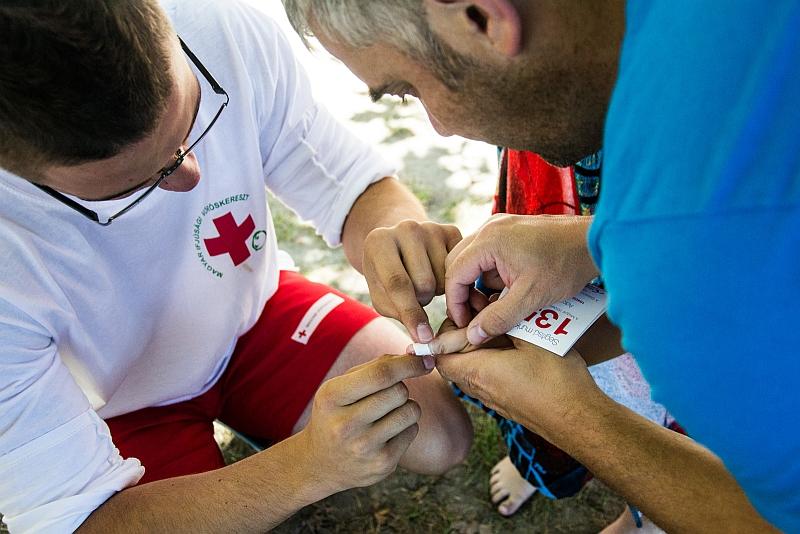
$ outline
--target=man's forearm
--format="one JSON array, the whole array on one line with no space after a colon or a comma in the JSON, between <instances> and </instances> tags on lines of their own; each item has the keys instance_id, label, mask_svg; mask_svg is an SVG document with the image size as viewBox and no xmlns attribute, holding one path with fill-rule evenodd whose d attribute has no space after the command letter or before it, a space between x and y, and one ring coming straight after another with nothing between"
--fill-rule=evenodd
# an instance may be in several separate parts
<instances>
[{"instance_id":1,"label":"man's forearm","mask_svg":"<svg viewBox=\"0 0 800 534\"><path fill-rule=\"evenodd\" d=\"M363 253L364 240L369 232L376 228L392 226L404 220L412 219L419 221L428 220L425 211L421 203L408 189L395 179L387 177L380 181L373 184L363 192L353 205L345 222L342 235L342 242L345 253L349 261L357 270L362 271Z\"/></svg>"},{"instance_id":2,"label":"man's forearm","mask_svg":"<svg viewBox=\"0 0 800 534\"><path fill-rule=\"evenodd\" d=\"M598 392L591 405L569 412L569 417L563 419L545 432L545 437L580 461L601 480L668 532L754 532L775 531L756 512L737 483L715 455L689 438L650 422Z\"/></svg>"},{"instance_id":3,"label":"man's forearm","mask_svg":"<svg viewBox=\"0 0 800 534\"><path fill-rule=\"evenodd\" d=\"M197 532L263 532L278 525L304 506L321 499L334 492L307 472L302 450L296 443L296 435L263 452L224 468L206 473L174 478L132 487L117 494L96 510L77 531L82 533Z\"/></svg>"}]
</instances>

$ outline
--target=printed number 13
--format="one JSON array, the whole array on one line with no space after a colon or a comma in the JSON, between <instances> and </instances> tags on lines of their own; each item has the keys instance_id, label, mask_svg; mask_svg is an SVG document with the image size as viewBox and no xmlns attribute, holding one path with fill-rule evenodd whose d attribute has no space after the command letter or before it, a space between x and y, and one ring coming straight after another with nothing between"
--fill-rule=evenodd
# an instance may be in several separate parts
<instances>
[{"instance_id":1,"label":"printed number 13","mask_svg":"<svg viewBox=\"0 0 800 534\"><path fill-rule=\"evenodd\" d=\"M543 329L547 329L553 327L553 325L550 321L556 321L559 319L559 315L555 310L549 309L545 309L538 312L535 312L525 320L530 321L535 317L539 315L535 322L536 326ZM565 318L556 329L554 333L556 335L566 335L569 333L566 329L567 325L571 322L571 318Z\"/></svg>"}]
</instances>

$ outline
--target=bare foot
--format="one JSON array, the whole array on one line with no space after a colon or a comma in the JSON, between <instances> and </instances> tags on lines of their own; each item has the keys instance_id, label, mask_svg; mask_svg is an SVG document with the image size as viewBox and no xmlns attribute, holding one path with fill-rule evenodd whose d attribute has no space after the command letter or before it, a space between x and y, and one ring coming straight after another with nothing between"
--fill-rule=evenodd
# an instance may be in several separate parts
<instances>
[{"instance_id":1,"label":"bare foot","mask_svg":"<svg viewBox=\"0 0 800 534\"><path fill-rule=\"evenodd\" d=\"M538 490L520 475L508 456L506 456L492 468L490 480L490 490L492 502L498 506L498 512L504 516L511 516Z\"/></svg>"}]
</instances>

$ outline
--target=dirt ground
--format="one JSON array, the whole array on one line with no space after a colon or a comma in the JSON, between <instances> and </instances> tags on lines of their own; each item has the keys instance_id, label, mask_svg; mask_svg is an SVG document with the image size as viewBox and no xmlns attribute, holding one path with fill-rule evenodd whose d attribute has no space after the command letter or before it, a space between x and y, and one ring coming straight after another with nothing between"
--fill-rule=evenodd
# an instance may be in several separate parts
<instances>
[{"instance_id":1,"label":"dirt ground","mask_svg":"<svg viewBox=\"0 0 800 534\"><path fill-rule=\"evenodd\" d=\"M469 408L476 432L475 442L468 458L462 465L439 477L420 476L401 469L384 481L371 487L346 491L305 508L274 531L278 533L448 533L472 534L512 533L585 534L596 533L618 516L625 504L601 483L593 479L576 497L555 501L537 495L511 518L502 518L489 501L488 471L504 454L504 447L493 421L476 410ZM221 449L229 463L253 453L248 446L239 440L226 441Z\"/></svg>"}]
</instances>

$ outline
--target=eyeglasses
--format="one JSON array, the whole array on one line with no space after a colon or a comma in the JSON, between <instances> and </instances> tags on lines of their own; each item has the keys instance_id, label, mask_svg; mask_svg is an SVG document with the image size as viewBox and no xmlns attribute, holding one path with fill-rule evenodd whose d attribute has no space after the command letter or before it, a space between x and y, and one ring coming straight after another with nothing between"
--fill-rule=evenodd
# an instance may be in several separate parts
<instances>
[{"instance_id":1,"label":"eyeglasses","mask_svg":"<svg viewBox=\"0 0 800 534\"><path fill-rule=\"evenodd\" d=\"M230 99L228 94L218 83L197 57L179 37L181 47L191 61L204 77L217 95L224 96L225 100L204 131L185 151L179 149L175 155L175 160L169 167L162 169L158 179L128 205L118 212L103 221L98 214L59 192L46 186L35 184L41 190L101 226L108 226L116 219L128 212L141 202L157 188L164 180L178 169L186 158L211 129L225 108L229 103Z\"/></svg>"}]
</instances>

